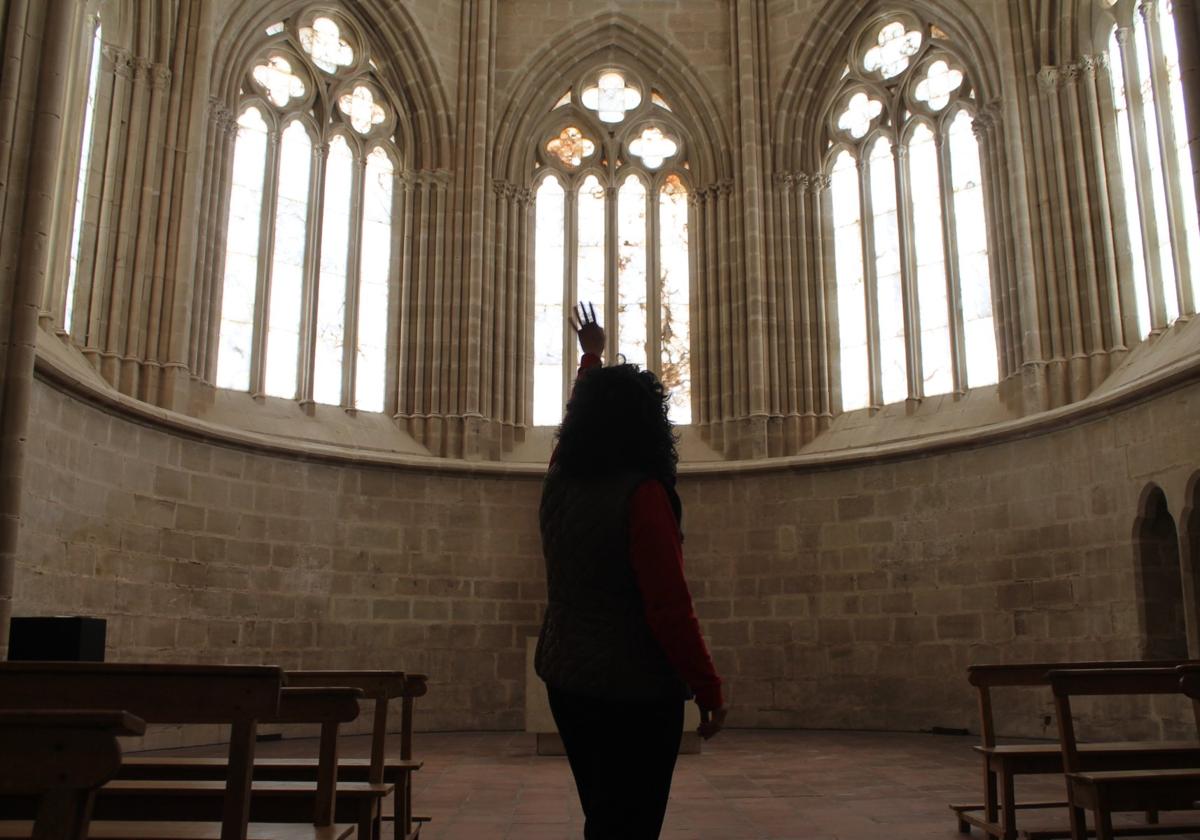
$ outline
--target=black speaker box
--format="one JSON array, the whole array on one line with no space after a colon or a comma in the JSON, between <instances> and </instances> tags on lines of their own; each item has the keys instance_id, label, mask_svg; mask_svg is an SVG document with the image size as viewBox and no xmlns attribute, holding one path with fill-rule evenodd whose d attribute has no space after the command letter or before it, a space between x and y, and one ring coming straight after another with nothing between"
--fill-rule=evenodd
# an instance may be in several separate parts
<instances>
[{"instance_id":1,"label":"black speaker box","mask_svg":"<svg viewBox=\"0 0 1200 840\"><path fill-rule=\"evenodd\" d=\"M104 661L106 634L106 621L100 618L77 616L56 616L52 617L13 617L10 621L8 661L49 661L100 662Z\"/></svg>"}]
</instances>

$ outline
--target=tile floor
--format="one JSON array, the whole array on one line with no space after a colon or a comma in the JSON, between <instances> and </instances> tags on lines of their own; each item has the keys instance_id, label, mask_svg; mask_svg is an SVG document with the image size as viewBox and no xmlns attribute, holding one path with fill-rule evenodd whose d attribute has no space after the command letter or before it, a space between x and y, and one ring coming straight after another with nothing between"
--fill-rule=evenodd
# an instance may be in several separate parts
<instances>
[{"instance_id":1,"label":"tile floor","mask_svg":"<svg viewBox=\"0 0 1200 840\"><path fill-rule=\"evenodd\" d=\"M663 838L750 840L962 840L947 803L979 800L980 769L971 747L976 738L914 734L804 731L728 730L704 745L703 755L679 757ZM533 736L522 733L418 733L416 754L426 762L414 785L414 812L434 818L421 831L421 840L577 840L582 837L582 816L565 758L536 756ZM1049 777L1019 781L1018 798L1058 798L1062 782ZM261 743L259 755L302 755L313 742L293 740ZM363 736L345 738L343 755L365 755L369 744ZM1032 820L1065 823L1065 812L1036 813Z\"/></svg>"}]
</instances>

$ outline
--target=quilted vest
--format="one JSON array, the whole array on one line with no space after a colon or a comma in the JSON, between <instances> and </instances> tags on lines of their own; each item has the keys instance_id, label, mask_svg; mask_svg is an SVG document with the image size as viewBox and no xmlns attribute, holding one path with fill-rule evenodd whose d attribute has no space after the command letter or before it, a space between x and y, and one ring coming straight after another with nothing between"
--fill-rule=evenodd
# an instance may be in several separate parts
<instances>
[{"instance_id":1,"label":"quilted vest","mask_svg":"<svg viewBox=\"0 0 1200 840\"><path fill-rule=\"evenodd\" d=\"M540 525L547 576L548 604L537 647L534 669L545 682L559 689L602 699L634 701L685 699L691 695L685 683L672 668L646 622L641 596L630 560L628 516L630 499L645 476L630 474L584 479L567 478L558 467L552 467L545 481L540 508Z\"/></svg>"}]
</instances>

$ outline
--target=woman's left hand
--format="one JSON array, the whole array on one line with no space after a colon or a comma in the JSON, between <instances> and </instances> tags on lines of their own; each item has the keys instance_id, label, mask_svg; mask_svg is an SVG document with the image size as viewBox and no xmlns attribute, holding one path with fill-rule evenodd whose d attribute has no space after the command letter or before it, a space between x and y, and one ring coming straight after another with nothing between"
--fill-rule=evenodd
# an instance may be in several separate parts
<instances>
[{"instance_id":1,"label":"woman's left hand","mask_svg":"<svg viewBox=\"0 0 1200 840\"><path fill-rule=\"evenodd\" d=\"M725 706L711 711L701 709L701 722L697 730L698 734L705 740L710 739L723 729L726 719L728 710Z\"/></svg>"}]
</instances>

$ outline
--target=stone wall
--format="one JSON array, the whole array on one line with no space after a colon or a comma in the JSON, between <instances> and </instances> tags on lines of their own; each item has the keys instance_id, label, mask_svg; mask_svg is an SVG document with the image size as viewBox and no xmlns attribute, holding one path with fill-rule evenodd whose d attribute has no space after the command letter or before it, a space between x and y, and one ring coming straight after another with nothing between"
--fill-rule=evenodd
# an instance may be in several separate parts
<instances>
[{"instance_id":1,"label":"stone wall","mask_svg":"<svg viewBox=\"0 0 1200 840\"><path fill-rule=\"evenodd\" d=\"M1186 486L1200 465L1200 385L1193 384L1069 428L976 448L819 468L686 475L682 480L689 579L704 627L728 687L735 725L921 730L936 726L974 727L975 709L963 670L972 662L1137 656L1140 636L1131 539L1140 494L1151 481L1162 487L1178 522ZM522 725L525 636L535 633L545 595L535 517L540 484L537 475L470 475L301 460L201 441L135 423L38 380L35 390L15 614L82 612L108 618L110 659L280 664L292 667L396 667L429 672L432 689L418 716L423 729L516 729ZM1005 729L1013 734L1044 735L1047 697L1022 696L1000 707Z\"/></svg>"}]
</instances>

